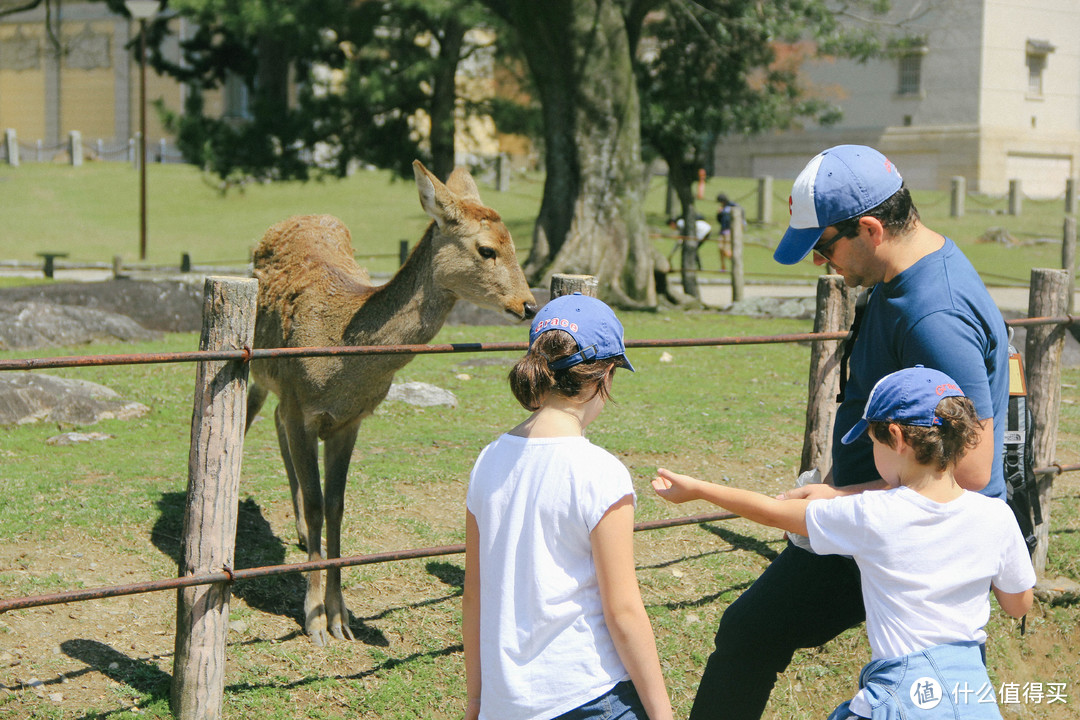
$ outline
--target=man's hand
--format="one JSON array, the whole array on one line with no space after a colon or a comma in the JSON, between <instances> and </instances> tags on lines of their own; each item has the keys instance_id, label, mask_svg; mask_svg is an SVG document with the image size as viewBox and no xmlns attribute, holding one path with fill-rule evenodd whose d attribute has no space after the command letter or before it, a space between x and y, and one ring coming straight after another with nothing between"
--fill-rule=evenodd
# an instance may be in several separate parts
<instances>
[{"instance_id":1,"label":"man's hand","mask_svg":"<svg viewBox=\"0 0 1080 720\"><path fill-rule=\"evenodd\" d=\"M823 483L812 483L803 486L794 488L788 491L783 492L776 496L779 500L803 499L807 500L828 499L834 498L842 495L838 490L830 485Z\"/></svg>"}]
</instances>

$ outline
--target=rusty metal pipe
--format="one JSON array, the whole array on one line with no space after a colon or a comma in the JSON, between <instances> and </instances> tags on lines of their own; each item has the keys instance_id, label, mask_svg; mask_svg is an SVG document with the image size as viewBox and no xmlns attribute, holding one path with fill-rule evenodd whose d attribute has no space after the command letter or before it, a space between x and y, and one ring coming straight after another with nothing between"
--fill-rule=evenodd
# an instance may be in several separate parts
<instances>
[{"instance_id":1,"label":"rusty metal pipe","mask_svg":"<svg viewBox=\"0 0 1080 720\"><path fill-rule=\"evenodd\" d=\"M222 572L152 581L123 585L81 589L46 595L0 600L0 614L12 610L129 595L201 585L223 583L295 572L308 572L333 568L340 568L394 561L464 553L465 545L450 545L397 551L287 564L234 570L227 568ZM730 519L738 516L730 513L715 513L710 514L664 519L635 524L635 531L641 531Z\"/></svg>"}]
</instances>

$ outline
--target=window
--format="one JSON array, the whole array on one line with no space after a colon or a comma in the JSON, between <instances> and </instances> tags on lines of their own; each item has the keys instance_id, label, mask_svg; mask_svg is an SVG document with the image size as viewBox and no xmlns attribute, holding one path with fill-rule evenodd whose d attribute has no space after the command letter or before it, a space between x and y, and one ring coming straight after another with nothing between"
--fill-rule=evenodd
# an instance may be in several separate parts
<instances>
[{"instance_id":1,"label":"window","mask_svg":"<svg viewBox=\"0 0 1080 720\"><path fill-rule=\"evenodd\" d=\"M241 77L231 72L227 72L224 85L224 117L234 119L250 119L249 102L248 88Z\"/></svg>"},{"instance_id":2,"label":"window","mask_svg":"<svg viewBox=\"0 0 1080 720\"><path fill-rule=\"evenodd\" d=\"M923 60L929 50L924 37L910 37L893 42L890 49L897 62L898 75L897 90L898 96L921 97L923 93L922 78L923 74L922 69Z\"/></svg>"},{"instance_id":3,"label":"window","mask_svg":"<svg viewBox=\"0 0 1080 720\"><path fill-rule=\"evenodd\" d=\"M1036 40L1028 39L1026 46L1026 64L1028 72L1027 92L1029 96L1041 97L1043 93L1043 77L1047 62L1048 55L1055 50L1055 46L1044 40Z\"/></svg>"},{"instance_id":4,"label":"window","mask_svg":"<svg viewBox=\"0 0 1080 720\"><path fill-rule=\"evenodd\" d=\"M914 54L905 54L899 58L899 70L898 95L916 95L921 93L921 66L923 57L922 53Z\"/></svg>"}]
</instances>

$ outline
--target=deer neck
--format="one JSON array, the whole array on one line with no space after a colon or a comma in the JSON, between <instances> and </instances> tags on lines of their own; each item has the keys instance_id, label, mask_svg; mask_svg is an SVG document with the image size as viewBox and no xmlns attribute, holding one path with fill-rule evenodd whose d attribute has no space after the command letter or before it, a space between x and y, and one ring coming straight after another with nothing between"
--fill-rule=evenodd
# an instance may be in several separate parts
<instances>
[{"instance_id":1,"label":"deer neck","mask_svg":"<svg viewBox=\"0 0 1080 720\"><path fill-rule=\"evenodd\" d=\"M432 222L424 236L399 270L388 282L374 291L364 304L354 315L346 330L344 339L349 345L403 344L426 344L437 334L455 304L456 296L437 286L434 279L435 247L434 236L438 231L436 224Z\"/></svg>"}]
</instances>

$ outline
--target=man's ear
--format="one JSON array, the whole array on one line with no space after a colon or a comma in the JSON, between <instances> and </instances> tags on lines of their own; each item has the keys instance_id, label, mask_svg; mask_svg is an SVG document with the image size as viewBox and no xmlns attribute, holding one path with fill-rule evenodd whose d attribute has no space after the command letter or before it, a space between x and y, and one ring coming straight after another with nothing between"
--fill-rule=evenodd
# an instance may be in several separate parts
<instances>
[{"instance_id":1,"label":"man's ear","mask_svg":"<svg viewBox=\"0 0 1080 720\"><path fill-rule=\"evenodd\" d=\"M885 234L885 230L883 225L879 219L871 216L864 216L859 219L860 229L872 243L874 247L879 246L884 240Z\"/></svg>"}]
</instances>

